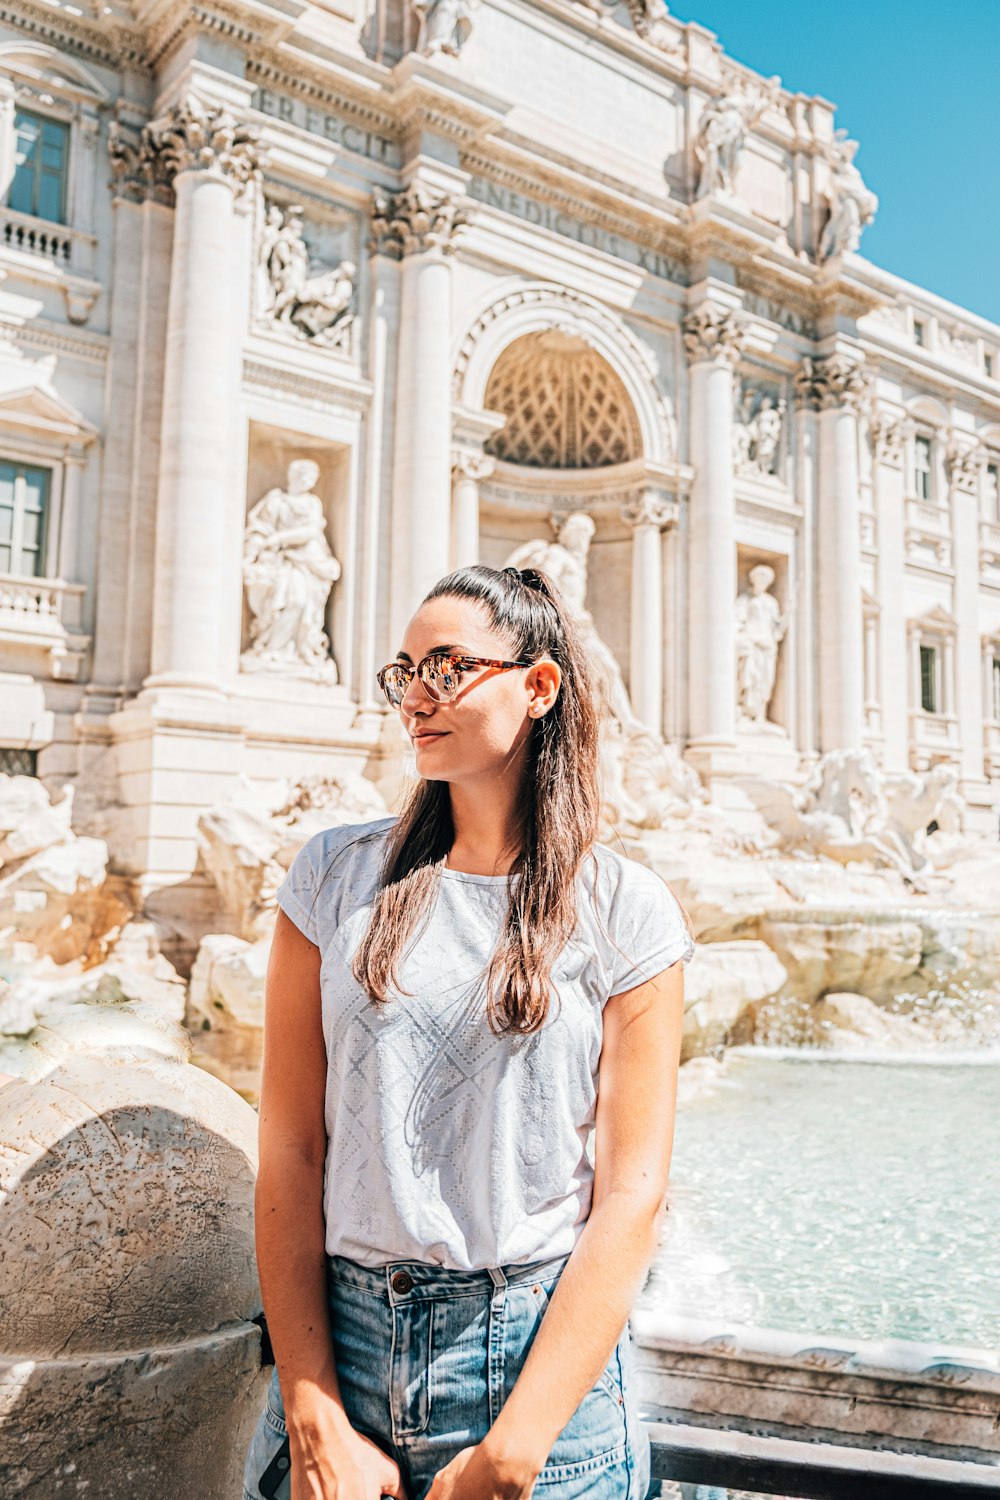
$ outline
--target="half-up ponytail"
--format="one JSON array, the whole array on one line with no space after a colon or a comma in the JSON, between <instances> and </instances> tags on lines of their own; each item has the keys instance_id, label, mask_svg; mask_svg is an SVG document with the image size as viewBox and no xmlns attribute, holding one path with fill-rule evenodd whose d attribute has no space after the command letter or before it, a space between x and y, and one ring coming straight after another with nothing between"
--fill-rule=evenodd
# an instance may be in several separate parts
<instances>
[{"instance_id":1,"label":"half-up ponytail","mask_svg":"<svg viewBox=\"0 0 1000 1500\"><path fill-rule=\"evenodd\" d=\"M561 686L552 707L531 725L522 802L521 847L512 864L508 884L508 909L486 975L488 1021L495 1033L532 1033L542 1025L548 1012L551 968L576 926L576 876L582 861L597 840L600 806L598 765L599 717L586 650L557 588L545 573L534 569L495 569L479 564L450 573L436 584L423 601L444 597L464 598L483 605L494 629L509 643L512 659L536 660L548 654L561 668ZM398 966L405 948L430 909L442 864L455 839L448 783L422 780L413 790L387 839L380 881L368 928L353 959L353 974L377 1004L386 1003L390 986L399 989Z\"/></svg>"}]
</instances>

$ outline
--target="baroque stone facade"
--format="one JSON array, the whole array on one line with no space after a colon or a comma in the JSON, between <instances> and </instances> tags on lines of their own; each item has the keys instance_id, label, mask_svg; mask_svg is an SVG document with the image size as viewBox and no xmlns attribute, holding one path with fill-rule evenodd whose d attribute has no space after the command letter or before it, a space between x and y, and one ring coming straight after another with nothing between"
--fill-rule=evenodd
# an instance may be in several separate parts
<instances>
[{"instance_id":1,"label":"baroque stone facade","mask_svg":"<svg viewBox=\"0 0 1000 1500\"><path fill-rule=\"evenodd\" d=\"M39 16L31 0L10 0L0 37L0 769L33 769L52 789L73 782L78 820L109 839L116 865L146 888L189 880L196 905L196 819L245 777L261 787L322 772L388 779L401 745L374 681L425 589L453 566L555 543L570 514L589 517L586 609L644 734L666 741L725 804L731 777L746 770L804 781L820 754L869 751L888 773L953 768L975 827L993 832L1000 786L1000 328L868 263L859 247L878 206L826 101L790 93L731 60L711 34L646 1L588 9L566 1L322 0L316 5L169 4Z\"/></svg>"}]
</instances>

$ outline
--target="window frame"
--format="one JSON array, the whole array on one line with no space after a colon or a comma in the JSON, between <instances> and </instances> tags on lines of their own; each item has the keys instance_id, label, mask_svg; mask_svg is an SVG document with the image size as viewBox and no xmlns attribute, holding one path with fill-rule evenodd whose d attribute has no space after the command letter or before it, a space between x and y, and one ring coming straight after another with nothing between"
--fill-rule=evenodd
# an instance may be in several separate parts
<instances>
[{"instance_id":1,"label":"window frame","mask_svg":"<svg viewBox=\"0 0 1000 1500\"><path fill-rule=\"evenodd\" d=\"M8 568L0 567L0 576L21 580L53 578L52 566L54 506L57 490L57 474L52 465L9 455L0 450L0 466L10 466L14 471L12 532L10 543L12 567ZM26 470L33 470L46 476L42 512L41 535L35 551L38 566L34 572L25 572L14 566L23 556L24 502Z\"/></svg>"},{"instance_id":2,"label":"window frame","mask_svg":"<svg viewBox=\"0 0 1000 1500\"><path fill-rule=\"evenodd\" d=\"M938 643L921 639L918 644L920 668L919 693L919 705L921 712L936 716L941 712L939 705L941 698L941 652ZM925 685L929 686L930 690L931 703L925 702ZM930 674L925 674L925 658L930 658Z\"/></svg>"},{"instance_id":3,"label":"window frame","mask_svg":"<svg viewBox=\"0 0 1000 1500\"><path fill-rule=\"evenodd\" d=\"M15 102L13 111L14 169L7 192L7 205L11 210L48 223L69 227L70 184L73 156L73 122L54 111L50 112ZM64 145L64 157L60 180L59 217L52 217L40 211L39 202L40 186L45 170L42 154L44 150L44 134L46 126L56 127L62 134ZM17 158L21 119L25 118L39 123L38 160L34 167L30 208L20 207L12 201L19 168Z\"/></svg>"},{"instance_id":4,"label":"window frame","mask_svg":"<svg viewBox=\"0 0 1000 1500\"><path fill-rule=\"evenodd\" d=\"M933 504L936 498L934 469L935 465L935 437L930 431L918 430L913 436L913 452L911 468L911 483L914 497L923 504ZM926 470L919 468L918 455L926 451L927 463ZM923 475L926 479L926 493L922 493L920 481Z\"/></svg>"}]
</instances>

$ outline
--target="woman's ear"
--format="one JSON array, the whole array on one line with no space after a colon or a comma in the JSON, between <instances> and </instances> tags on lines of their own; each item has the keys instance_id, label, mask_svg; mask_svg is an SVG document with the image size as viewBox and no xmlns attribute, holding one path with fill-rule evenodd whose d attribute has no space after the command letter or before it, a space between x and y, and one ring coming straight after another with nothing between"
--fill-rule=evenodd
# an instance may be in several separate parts
<instances>
[{"instance_id":1,"label":"woman's ear","mask_svg":"<svg viewBox=\"0 0 1000 1500\"><path fill-rule=\"evenodd\" d=\"M525 683L528 694L528 712L531 717L540 717L551 709L559 692L561 681L561 670L557 663L550 659L543 659L532 666L526 675Z\"/></svg>"}]
</instances>

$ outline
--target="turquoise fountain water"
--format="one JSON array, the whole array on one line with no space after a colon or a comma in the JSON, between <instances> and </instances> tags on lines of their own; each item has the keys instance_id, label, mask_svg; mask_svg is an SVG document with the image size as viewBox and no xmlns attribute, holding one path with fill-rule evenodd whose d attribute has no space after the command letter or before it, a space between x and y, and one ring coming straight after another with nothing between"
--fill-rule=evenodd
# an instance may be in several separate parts
<instances>
[{"instance_id":1,"label":"turquoise fountain water","mask_svg":"<svg viewBox=\"0 0 1000 1500\"><path fill-rule=\"evenodd\" d=\"M667 1229L646 1292L665 1312L717 1322L844 1335L857 1339L898 1339L999 1348L1000 1335L1000 1051L931 1054L927 1060L842 1059L815 1051L736 1049L718 1086L691 1101L678 1116Z\"/></svg>"}]
</instances>

